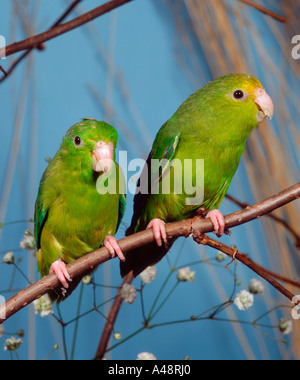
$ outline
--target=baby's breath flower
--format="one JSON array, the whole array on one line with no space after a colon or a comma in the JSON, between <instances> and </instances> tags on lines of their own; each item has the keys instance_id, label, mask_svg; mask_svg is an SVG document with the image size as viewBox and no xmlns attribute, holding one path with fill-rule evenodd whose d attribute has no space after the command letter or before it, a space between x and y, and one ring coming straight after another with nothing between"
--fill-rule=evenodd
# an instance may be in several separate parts
<instances>
[{"instance_id":1,"label":"baby's breath flower","mask_svg":"<svg viewBox=\"0 0 300 380\"><path fill-rule=\"evenodd\" d=\"M139 353L137 357L137 360L157 360L157 358L151 353L145 352L141 352L143 353Z\"/></svg>"},{"instance_id":2,"label":"baby's breath flower","mask_svg":"<svg viewBox=\"0 0 300 380\"><path fill-rule=\"evenodd\" d=\"M252 294L246 290L242 290L242 291L238 293L234 301L234 303L238 308L240 310L246 310L250 308L253 304L254 302L254 298L253 294Z\"/></svg>"},{"instance_id":3,"label":"baby's breath flower","mask_svg":"<svg viewBox=\"0 0 300 380\"><path fill-rule=\"evenodd\" d=\"M24 232L24 236L20 243L21 248L25 250L34 250L36 247L35 237L34 237L32 232L28 229Z\"/></svg>"},{"instance_id":4,"label":"baby's breath flower","mask_svg":"<svg viewBox=\"0 0 300 380\"><path fill-rule=\"evenodd\" d=\"M278 327L280 331L283 335L287 335L291 333L293 329L293 324L291 320L284 318L282 318L279 323Z\"/></svg>"},{"instance_id":5,"label":"baby's breath flower","mask_svg":"<svg viewBox=\"0 0 300 380\"><path fill-rule=\"evenodd\" d=\"M4 350L7 351L14 351L18 349L21 344L23 344L23 341L20 339L14 338L16 337L12 337L8 339L7 339L4 345Z\"/></svg>"},{"instance_id":6,"label":"baby's breath flower","mask_svg":"<svg viewBox=\"0 0 300 380\"><path fill-rule=\"evenodd\" d=\"M53 314L52 303L52 302L48 294L45 294L38 299L33 302L34 309L36 314L40 313L41 318L42 317L45 317L49 315L49 314Z\"/></svg>"},{"instance_id":7,"label":"baby's breath flower","mask_svg":"<svg viewBox=\"0 0 300 380\"><path fill-rule=\"evenodd\" d=\"M83 277L82 280L85 285L87 285L91 284L92 280L92 277L89 275L87 275Z\"/></svg>"},{"instance_id":8,"label":"baby's breath flower","mask_svg":"<svg viewBox=\"0 0 300 380\"><path fill-rule=\"evenodd\" d=\"M134 286L129 284L124 284L121 289L120 295L123 300L128 303L131 304L133 303L137 296L137 294L136 290Z\"/></svg>"},{"instance_id":9,"label":"baby's breath flower","mask_svg":"<svg viewBox=\"0 0 300 380\"><path fill-rule=\"evenodd\" d=\"M154 266L148 266L141 274L140 272L140 277L142 281L146 284L148 284L156 278L157 268Z\"/></svg>"},{"instance_id":10,"label":"baby's breath flower","mask_svg":"<svg viewBox=\"0 0 300 380\"><path fill-rule=\"evenodd\" d=\"M218 251L216 255L216 261L221 262L225 261L227 257L227 255L221 251Z\"/></svg>"},{"instance_id":11,"label":"baby's breath flower","mask_svg":"<svg viewBox=\"0 0 300 380\"><path fill-rule=\"evenodd\" d=\"M121 340L122 336L122 334L118 332L116 332L113 334L113 338L116 340Z\"/></svg>"},{"instance_id":12,"label":"baby's breath flower","mask_svg":"<svg viewBox=\"0 0 300 380\"><path fill-rule=\"evenodd\" d=\"M195 278L196 273L195 271L191 271L189 267L185 267L178 270L177 277L178 281L186 282L190 282L194 280Z\"/></svg>"},{"instance_id":13,"label":"baby's breath flower","mask_svg":"<svg viewBox=\"0 0 300 380\"><path fill-rule=\"evenodd\" d=\"M7 264L14 264L14 253L12 252L7 252L3 258L2 261L2 263Z\"/></svg>"},{"instance_id":14,"label":"baby's breath flower","mask_svg":"<svg viewBox=\"0 0 300 380\"><path fill-rule=\"evenodd\" d=\"M255 294L263 294L264 292L264 286L262 282L256 279L252 279L250 282L249 289L250 293Z\"/></svg>"}]
</instances>

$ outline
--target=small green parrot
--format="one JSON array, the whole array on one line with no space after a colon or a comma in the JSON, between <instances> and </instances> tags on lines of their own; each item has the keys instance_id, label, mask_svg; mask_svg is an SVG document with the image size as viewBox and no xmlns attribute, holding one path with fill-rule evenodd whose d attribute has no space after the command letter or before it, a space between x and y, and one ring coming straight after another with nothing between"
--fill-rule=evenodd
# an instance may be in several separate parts
<instances>
[{"instance_id":1,"label":"small green parrot","mask_svg":"<svg viewBox=\"0 0 300 380\"><path fill-rule=\"evenodd\" d=\"M119 189L125 185L122 172L115 160L115 152L118 136L116 130L110 125L104 122L86 118L71 127L63 139L60 147L46 169L41 179L35 206L35 236L38 250L37 257L38 269L43 277L51 272L57 275L63 287L69 291L62 291L67 297L77 285L79 281L69 284L72 280L65 265L82 256L99 248L102 244L107 247L113 257L117 254L120 260L124 260L124 256L114 236L125 212L126 202L124 192ZM115 194L105 192L105 184L109 179L112 184L115 178ZM55 292L54 298L61 301L65 297Z\"/></svg>"},{"instance_id":2,"label":"small green parrot","mask_svg":"<svg viewBox=\"0 0 300 380\"><path fill-rule=\"evenodd\" d=\"M166 254L173 242L166 245L165 223L185 219L205 211L204 215L212 221L216 235L220 236L224 233L225 225L223 215L218 209L226 193L236 171L248 137L253 129L267 116L272 118L274 107L271 99L257 79L250 75L244 74L228 74L211 82L190 96L161 128L157 134L151 151L138 183L137 190L134 201L134 210L131 225L127 231L127 235L148 228L153 228L157 245L146 246L142 252L131 251L126 254L126 260L120 263L122 277L131 271L136 276L147 267L155 264ZM163 191L163 181L168 176L170 183L169 191ZM180 163L181 171L177 170L174 162ZM204 165L197 165L197 160L203 159ZM192 166L186 165L190 159ZM189 188L194 190L192 197ZM157 161L161 163L160 168Z\"/></svg>"}]
</instances>

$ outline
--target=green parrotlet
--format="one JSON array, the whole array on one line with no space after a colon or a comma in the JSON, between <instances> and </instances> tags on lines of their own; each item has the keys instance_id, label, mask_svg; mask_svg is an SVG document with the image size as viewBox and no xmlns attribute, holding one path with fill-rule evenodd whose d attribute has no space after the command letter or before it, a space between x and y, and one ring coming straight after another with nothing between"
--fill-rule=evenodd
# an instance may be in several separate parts
<instances>
[{"instance_id":1,"label":"green parrotlet","mask_svg":"<svg viewBox=\"0 0 300 380\"><path fill-rule=\"evenodd\" d=\"M205 210L205 217L210 219L218 236L224 233L225 224L223 215L218 209L226 193L236 171L248 137L253 129L266 117L272 117L274 108L272 100L260 83L255 77L245 74L228 74L212 81L191 95L179 108L175 113L161 128L158 132L138 183L137 190L134 200L134 210L131 225L127 231L127 235L148 228L153 228L157 245L152 244L137 251L127 252L125 261L121 263L121 276L125 275L131 271L136 276L147 267L156 263L165 255L173 242L169 242L169 246L162 243L166 241L165 223L192 217L201 210ZM163 189L163 180L168 177L171 187ZM204 165L197 165L197 160L203 160ZM178 172L178 161L182 169ZM161 161L160 169L156 161Z\"/></svg>"},{"instance_id":2,"label":"green parrotlet","mask_svg":"<svg viewBox=\"0 0 300 380\"><path fill-rule=\"evenodd\" d=\"M50 291L51 298L59 300L64 299L64 293L68 296L77 285L80 280L71 282L72 280L65 265L82 256L99 248L102 244L107 247L113 257L117 254L120 260L124 260L123 254L114 236L125 212L126 202L124 191L120 191L119 182L123 180L123 175L118 165L115 161L115 152L118 136L117 131L110 125L104 122L86 118L71 127L63 139L60 147L46 169L41 179L35 207L35 236L38 250L37 255L38 269L42 276L55 272L66 292ZM105 193L105 181L109 180L115 180L116 188L115 194Z\"/></svg>"}]
</instances>

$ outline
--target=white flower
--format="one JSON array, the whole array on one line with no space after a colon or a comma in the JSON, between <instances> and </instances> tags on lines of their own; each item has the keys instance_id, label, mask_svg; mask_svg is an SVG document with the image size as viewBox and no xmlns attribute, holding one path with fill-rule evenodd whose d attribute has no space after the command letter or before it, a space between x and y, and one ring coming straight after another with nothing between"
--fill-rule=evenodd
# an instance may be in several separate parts
<instances>
[{"instance_id":1,"label":"white flower","mask_svg":"<svg viewBox=\"0 0 300 380\"><path fill-rule=\"evenodd\" d=\"M0 338L4 335L5 331L4 326L2 325L0 325Z\"/></svg>"},{"instance_id":2,"label":"white flower","mask_svg":"<svg viewBox=\"0 0 300 380\"><path fill-rule=\"evenodd\" d=\"M82 278L82 282L86 285L87 285L91 284L92 280L92 277L89 275L87 275Z\"/></svg>"},{"instance_id":3,"label":"white flower","mask_svg":"<svg viewBox=\"0 0 300 380\"><path fill-rule=\"evenodd\" d=\"M113 334L113 338L116 340L121 340L122 338L122 334L118 332L116 332Z\"/></svg>"},{"instance_id":4,"label":"white flower","mask_svg":"<svg viewBox=\"0 0 300 380\"><path fill-rule=\"evenodd\" d=\"M242 291L238 293L234 301L234 303L238 308L240 310L246 310L250 308L253 304L254 302L254 298L253 294L252 294L246 290L242 290Z\"/></svg>"},{"instance_id":5,"label":"white flower","mask_svg":"<svg viewBox=\"0 0 300 380\"><path fill-rule=\"evenodd\" d=\"M218 262L222 262L226 260L227 256L226 254L221 251L218 251L216 255L216 259Z\"/></svg>"},{"instance_id":6,"label":"white flower","mask_svg":"<svg viewBox=\"0 0 300 380\"><path fill-rule=\"evenodd\" d=\"M284 318L280 320L278 327L280 331L283 335L287 335L291 333L293 329L293 325L292 321L285 318Z\"/></svg>"},{"instance_id":7,"label":"white flower","mask_svg":"<svg viewBox=\"0 0 300 380\"><path fill-rule=\"evenodd\" d=\"M195 271L191 271L189 267L185 267L178 270L177 277L178 281L186 282L190 282L194 280L195 278L196 273Z\"/></svg>"},{"instance_id":8,"label":"white flower","mask_svg":"<svg viewBox=\"0 0 300 380\"><path fill-rule=\"evenodd\" d=\"M3 258L2 261L2 263L7 264L14 264L14 253L12 252L7 252Z\"/></svg>"},{"instance_id":9,"label":"white flower","mask_svg":"<svg viewBox=\"0 0 300 380\"><path fill-rule=\"evenodd\" d=\"M41 318L42 317L45 317L49 315L49 314L53 314L52 303L52 302L48 294L45 294L38 299L33 302L34 309L36 314L40 313Z\"/></svg>"},{"instance_id":10,"label":"white flower","mask_svg":"<svg viewBox=\"0 0 300 380\"><path fill-rule=\"evenodd\" d=\"M146 284L148 284L156 278L157 270L158 269L154 266L148 266L141 274L140 272L140 277L142 281Z\"/></svg>"},{"instance_id":11,"label":"white flower","mask_svg":"<svg viewBox=\"0 0 300 380\"><path fill-rule=\"evenodd\" d=\"M32 250L36 248L36 243L35 238L32 233L28 228L24 233L24 236L20 243L21 248L25 250Z\"/></svg>"},{"instance_id":12,"label":"white flower","mask_svg":"<svg viewBox=\"0 0 300 380\"><path fill-rule=\"evenodd\" d=\"M4 350L7 351L14 351L18 349L21 344L23 344L23 341L20 339L14 338L16 337L12 337L8 339L7 339L4 345Z\"/></svg>"},{"instance_id":13,"label":"white flower","mask_svg":"<svg viewBox=\"0 0 300 380\"><path fill-rule=\"evenodd\" d=\"M263 283L260 281L256 279L252 279L250 282L249 289L250 293L254 294L263 294L265 289Z\"/></svg>"},{"instance_id":14,"label":"white flower","mask_svg":"<svg viewBox=\"0 0 300 380\"><path fill-rule=\"evenodd\" d=\"M121 289L120 295L123 300L128 303L131 304L133 303L137 296L137 294L136 290L134 286L129 284L124 284Z\"/></svg>"},{"instance_id":15,"label":"white flower","mask_svg":"<svg viewBox=\"0 0 300 380\"><path fill-rule=\"evenodd\" d=\"M141 352L143 353L139 353L137 357L137 360L157 360L157 358L151 353L145 352Z\"/></svg>"}]
</instances>

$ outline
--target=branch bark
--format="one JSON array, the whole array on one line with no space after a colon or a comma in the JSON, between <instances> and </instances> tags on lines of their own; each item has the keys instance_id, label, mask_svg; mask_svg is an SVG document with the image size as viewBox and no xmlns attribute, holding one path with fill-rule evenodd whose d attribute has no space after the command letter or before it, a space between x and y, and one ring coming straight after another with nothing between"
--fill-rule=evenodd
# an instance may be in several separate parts
<instances>
[{"instance_id":1,"label":"branch bark","mask_svg":"<svg viewBox=\"0 0 300 380\"><path fill-rule=\"evenodd\" d=\"M77 28L121 6L134 0L112 0L70 21L63 24L58 25L40 34L33 36L21 41L13 43L5 48L0 48L0 57L9 56L16 53L20 51L26 50L40 46L41 44L65 33L72 30Z\"/></svg>"},{"instance_id":2,"label":"branch bark","mask_svg":"<svg viewBox=\"0 0 300 380\"><path fill-rule=\"evenodd\" d=\"M8 78L19 64L33 51L34 47L31 47L18 57L11 65L7 71L3 71L5 70L0 66L0 70L3 72L4 76L0 79L0 83L1 83ZM59 18L50 28L51 29L55 28L57 26L63 22L73 10L82 0L74 0L73 2ZM36 48L40 50L44 50L44 46L45 45L41 44L40 45L36 47ZM0 52L0 56L1 58L1 54Z\"/></svg>"},{"instance_id":3,"label":"branch bark","mask_svg":"<svg viewBox=\"0 0 300 380\"><path fill-rule=\"evenodd\" d=\"M295 240L295 247L300 250L300 235L297 230L297 229L292 226L286 221L282 218L271 213L266 215L269 218L280 224L284 227L294 236ZM242 209L251 206L246 202L242 202L236 198L229 194L226 194L225 197L237 205Z\"/></svg>"},{"instance_id":4,"label":"branch bark","mask_svg":"<svg viewBox=\"0 0 300 380\"><path fill-rule=\"evenodd\" d=\"M263 13L273 18L278 21L283 23L287 23L287 19L284 17L280 15L261 5L251 0L241 0L239 1Z\"/></svg>"},{"instance_id":5,"label":"branch bark","mask_svg":"<svg viewBox=\"0 0 300 380\"><path fill-rule=\"evenodd\" d=\"M299 198L300 196L300 182L293 186L282 191L262 201L237 212L225 216L226 228L231 228L243 224L260 217ZM15 295L4 303L0 305L0 325L20 310L52 289L58 288L61 286L56 274L50 274L37 282L29 286ZM166 230L168 239L172 239L180 237L198 237L205 233L213 232L213 226L210 220L197 216L193 218L166 224ZM67 265L68 271L73 279L80 278L92 270L99 265L111 259L111 257L107 249L103 247L78 259L72 263ZM152 229L148 229L119 240L119 244L123 252L127 252L155 242L155 238Z\"/></svg>"}]
</instances>

